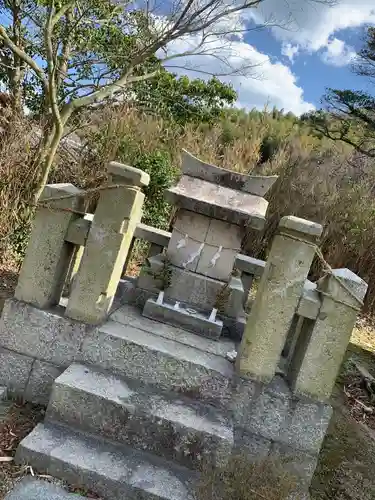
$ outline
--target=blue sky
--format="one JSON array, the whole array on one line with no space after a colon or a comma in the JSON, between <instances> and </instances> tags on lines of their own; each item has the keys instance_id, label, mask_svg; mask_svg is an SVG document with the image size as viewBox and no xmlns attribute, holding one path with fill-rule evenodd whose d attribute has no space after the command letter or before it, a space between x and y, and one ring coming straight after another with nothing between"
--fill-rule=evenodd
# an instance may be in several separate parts
<instances>
[{"instance_id":1,"label":"blue sky","mask_svg":"<svg viewBox=\"0 0 375 500\"><path fill-rule=\"evenodd\" d=\"M366 79L356 76L351 69L357 51L362 45L366 26L375 24L375 0L319 0L263 0L259 8L246 10L220 20L208 45L204 51L195 51L193 47L199 47L201 34L187 36L168 45L168 55L185 53L188 49L193 55L172 60L165 66L178 73L208 78L212 75L219 75L222 80L231 83L238 94L237 106L249 109L254 107L261 109L267 106L291 111L297 115L320 107L320 100L326 88L359 89L375 92ZM233 36L233 29L244 29L243 33ZM222 5L231 5L232 0L223 0ZM4 21L0 12L0 23Z\"/></svg>"},{"instance_id":2,"label":"blue sky","mask_svg":"<svg viewBox=\"0 0 375 500\"><path fill-rule=\"evenodd\" d=\"M369 90L368 80L362 77L358 77L352 70L352 63L350 62L339 66L327 63L322 57L323 51L311 52L303 52L297 55L291 60L284 53L283 44L273 36L272 30L268 29L264 31L254 32L244 38L246 42L256 47L257 50L270 56L271 60L279 61L288 66L297 78L297 83L303 90L305 100L319 108L321 98L327 87L345 89L351 88L365 89ZM353 51L361 47L365 27L348 29L337 32L337 37L345 43L353 47Z\"/></svg>"},{"instance_id":3,"label":"blue sky","mask_svg":"<svg viewBox=\"0 0 375 500\"><path fill-rule=\"evenodd\" d=\"M250 31L229 41L227 35L217 38L215 48L215 56L225 54L226 61L235 66L240 59L247 65L254 64L254 69L248 73L222 76L222 80L230 82L238 92L239 98L238 106L245 108L275 106L299 114L320 107L320 100L327 87L372 90L367 79L356 76L351 69L357 50L361 47L365 33L365 26L375 25L375 0L337 0L331 4L309 0L264 0L259 9L253 9L232 19L226 19L227 25L240 26L247 29L256 26L267 26L263 29ZM189 64L184 67L184 61L179 60L181 66L177 69L181 73L194 74L194 71L186 71L186 67L217 73L223 73L223 64L217 57L207 55L190 56ZM192 43L191 39L184 44L178 41L171 49L177 53L186 48L186 43Z\"/></svg>"}]
</instances>

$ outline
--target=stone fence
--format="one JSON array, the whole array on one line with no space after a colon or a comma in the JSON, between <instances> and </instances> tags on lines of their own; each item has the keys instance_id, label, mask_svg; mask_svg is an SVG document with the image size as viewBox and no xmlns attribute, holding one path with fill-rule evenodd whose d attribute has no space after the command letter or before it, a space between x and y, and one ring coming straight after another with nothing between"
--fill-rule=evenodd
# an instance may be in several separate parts
<instances>
[{"instance_id":1,"label":"stone fence","mask_svg":"<svg viewBox=\"0 0 375 500\"><path fill-rule=\"evenodd\" d=\"M275 179L249 176L222 171L185 154L182 178L177 186L167 191L166 197L178 208L172 233L141 224L144 195L140 189L149 184L149 175L139 170L115 163L108 166L109 181L100 191L95 214L85 213L85 192L69 184L47 185L35 216L34 224L15 295L15 299L46 310L63 304L65 318L91 325L101 324L108 318L115 299L141 307L145 316L171 323L213 338L228 335L240 342L235 367L238 375L267 383L278 373L282 374L296 392L323 401L329 398L367 287L364 281L347 269L333 270L315 283L307 279L322 227L318 224L290 216L281 220L266 262L240 254L243 223L260 231L264 225L267 203L263 196ZM122 278L128 264L135 239L150 241L147 269L143 267L138 278ZM256 294L248 312L248 299L254 278L259 278Z\"/></svg>"}]
</instances>

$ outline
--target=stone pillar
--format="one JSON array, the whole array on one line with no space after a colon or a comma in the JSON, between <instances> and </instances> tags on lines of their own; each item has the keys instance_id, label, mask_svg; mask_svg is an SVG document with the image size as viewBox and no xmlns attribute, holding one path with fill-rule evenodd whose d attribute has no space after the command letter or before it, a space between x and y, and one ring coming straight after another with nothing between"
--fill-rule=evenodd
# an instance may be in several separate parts
<instances>
[{"instance_id":1,"label":"stone pillar","mask_svg":"<svg viewBox=\"0 0 375 500\"><path fill-rule=\"evenodd\" d=\"M264 272L262 276L257 294L249 315L236 363L236 367L240 375L266 381L270 380L275 374L291 323L301 296L304 284L310 268L315 252L314 244L322 231L321 225L305 220L290 216L282 218L272 245Z\"/></svg>"},{"instance_id":2,"label":"stone pillar","mask_svg":"<svg viewBox=\"0 0 375 500\"><path fill-rule=\"evenodd\" d=\"M84 192L70 184L54 184L45 186L40 202L48 203L48 207L41 204L37 208L26 253L21 270L15 294L16 298L40 308L46 308L58 304L63 290L65 279L74 251L74 245L65 241L65 237L70 223L79 216L73 210L82 211L84 206L82 197L78 196ZM71 197L53 201L53 198L59 198L67 195Z\"/></svg>"},{"instance_id":3,"label":"stone pillar","mask_svg":"<svg viewBox=\"0 0 375 500\"><path fill-rule=\"evenodd\" d=\"M97 324L105 319L111 307L134 234L137 225L141 220L144 195L140 190L142 186L147 186L149 182L149 175L140 170L113 162L108 167L110 176L108 188L102 190L86 244L80 267L75 277L66 312L68 317L91 324ZM116 188L111 188L114 184Z\"/></svg>"},{"instance_id":4,"label":"stone pillar","mask_svg":"<svg viewBox=\"0 0 375 500\"><path fill-rule=\"evenodd\" d=\"M318 399L322 401L330 397L354 327L359 311L360 305L364 298L367 290L367 283L348 269L338 269L333 271L333 275L327 275L318 282L318 291L322 294L320 311L318 317L312 327L312 331L305 352L301 354L300 367L295 379L292 383L295 391Z\"/></svg>"}]
</instances>

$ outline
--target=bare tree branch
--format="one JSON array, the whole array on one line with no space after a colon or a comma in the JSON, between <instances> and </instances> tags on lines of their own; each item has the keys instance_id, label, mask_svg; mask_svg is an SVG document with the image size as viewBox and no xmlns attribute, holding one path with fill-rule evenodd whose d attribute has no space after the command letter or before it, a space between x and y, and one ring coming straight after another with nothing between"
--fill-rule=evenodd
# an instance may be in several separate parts
<instances>
[{"instance_id":1,"label":"bare tree branch","mask_svg":"<svg viewBox=\"0 0 375 500\"><path fill-rule=\"evenodd\" d=\"M47 91L48 87L48 83L43 71L33 58L27 55L25 51L21 49L15 44L12 41L7 34L5 28L2 26L0 26L0 39L2 39L5 45L31 68L44 86Z\"/></svg>"}]
</instances>

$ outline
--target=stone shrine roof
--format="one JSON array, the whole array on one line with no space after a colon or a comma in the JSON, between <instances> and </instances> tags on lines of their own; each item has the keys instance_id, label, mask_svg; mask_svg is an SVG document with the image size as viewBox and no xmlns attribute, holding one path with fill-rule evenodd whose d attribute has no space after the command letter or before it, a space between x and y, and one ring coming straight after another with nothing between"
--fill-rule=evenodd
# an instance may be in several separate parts
<instances>
[{"instance_id":1,"label":"stone shrine roof","mask_svg":"<svg viewBox=\"0 0 375 500\"><path fill-rule=\"evenodd\" d=\"M165 197L169 202L178 207L224 221L239 225L246 225L255 229L261 230L264 226L268 203L264 198L241 191L212 183L201 179L183 175L177 185L166 190Z\"/></svg>"},{"instance_id":2,"label":"stone shrine roof","mask_svg":"<svg viewBox=\"0 0 375 500\"><path fill-rule=\"evenodd\" d=\"M262 197L267 193L276 181L279 176L261 176L249 175L225 169L206 163L195 157L185 150L183 150L182 157L182 174L203 180L225 187L248 193L254 195Z\"/></svg>"}]
</instances>

